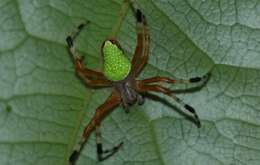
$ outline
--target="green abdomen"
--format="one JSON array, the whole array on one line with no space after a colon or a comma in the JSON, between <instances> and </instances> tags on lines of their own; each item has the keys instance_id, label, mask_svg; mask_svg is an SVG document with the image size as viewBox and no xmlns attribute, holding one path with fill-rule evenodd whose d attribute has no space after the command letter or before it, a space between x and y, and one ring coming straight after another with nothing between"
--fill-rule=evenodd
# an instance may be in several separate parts
<instances>
[{"instance_id":1,"label":"green abdomen","mask_svg":"<svg viewBox=\"0 0 260 165\"><path fill-rule=\"evenodd\" d=\"M112 81L118 81L122 80L127 77L131 69L131 64L130 62L121 50L116 45L109 41L106 41L103 48L104 62L103 65L103 72L107 79L111 80Z\"/></svg>"}]
</instances>

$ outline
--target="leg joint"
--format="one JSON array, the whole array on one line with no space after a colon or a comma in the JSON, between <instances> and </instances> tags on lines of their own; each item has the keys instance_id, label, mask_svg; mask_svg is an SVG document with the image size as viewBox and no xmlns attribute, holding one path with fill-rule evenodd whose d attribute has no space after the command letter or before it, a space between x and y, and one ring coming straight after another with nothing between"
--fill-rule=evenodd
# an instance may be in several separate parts
<instances>
[{"instance_id":1,"label":"leg joint","mask_svg":"<svg viewBox=\"0 0 260 165\"><path fill-rule=\"evenodd\" d=\"M67 43L70 49L71 48L73 47L73 40L71 36L68 36L66 39Z\"/></svg>"},{"instance_id":2,"label":"leg joint","mask_svg":"<svg viewBox=\"0 0 260 165\"><path fill-rule=\"evenodd\" d=\"M143 20L143 16L142 12L138 9L136 11L136 16L137 22L142 22Z\"/></svg>"}]
</instances>

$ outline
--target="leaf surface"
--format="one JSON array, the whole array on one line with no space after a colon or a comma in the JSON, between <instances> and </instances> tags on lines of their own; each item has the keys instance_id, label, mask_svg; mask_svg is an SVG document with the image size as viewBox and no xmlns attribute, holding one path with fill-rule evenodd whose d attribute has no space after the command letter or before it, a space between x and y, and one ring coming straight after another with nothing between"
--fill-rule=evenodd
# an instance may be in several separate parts
<instances>
[{"instance_id":1,"label":"leaf surface","mask_svg":"<svg viewBox=\"0 0 260 165\"><path fill-rule=\"evenodd\" d=\"M138 4L146 16L151 37L151 49L148 63L139 78L161 75L182 78L187 78L203 75L211 70L211 76L207 84L197 91L178 93L178 97L194 107L202 122L202 128L198 129L194 123L186 117L191 114L182 113L183 109L174 101L161 94L152 93L153 97L147 98L143 106L135 105L131 107L131 112L127 115L121 107L115 109L105 117L102 123L102 136L105 149L124 141L124 146L116 155L101 163L97 161L94 132L90 137L77 164L82 165L189 165L257 165L260 161L260 85L260 2L253 0L244 1L240 0L221 1L199 0L139 0ZM37 0L1 0L0 5L0 90L0 164L21 165L65 165L73 147L79 139L85 124L91 119L98 105L102 104L111 91L110 89L93 89L85 86L75 74L72 62L65 43L66 36L83 20L88 20L92 22L82 31L77 39L77 49L85 58L84 65L94 69L101 70L101 65L100 47L104 39L109 36L118 16L122 4L122 0L51 0L47 1ZM136 44L135 20L130 9L118 30L118 39L131 58ZM165 85L173 90L193 88L189 85Z\"/></svg>"}]
</instances>

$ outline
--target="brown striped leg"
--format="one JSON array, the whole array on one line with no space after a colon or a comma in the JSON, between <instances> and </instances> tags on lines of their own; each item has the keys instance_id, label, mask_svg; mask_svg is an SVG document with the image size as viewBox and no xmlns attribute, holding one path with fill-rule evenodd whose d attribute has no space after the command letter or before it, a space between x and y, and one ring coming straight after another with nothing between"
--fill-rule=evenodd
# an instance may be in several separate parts
<instances>
[{"instance_id":1,"label":"brown striped leg","mask_svg":"<svg viewBox=\"0 0 260 165\"><path fill-rule=\"evenodd\" d=\"M146 84L151 83L162 82L175 84L176 83L195 83L206 82L208 80L210 73L205 74L204 76L200 77L195 77L188 79L173 79L168 77L158 76L153 77L142 80L141 81Z\"/></svg>"},{"instance_id":2,"label":"brown striped leg","mask_svg":"<svg viewBox=\"0 0 260 165\"><path fill-rule=\"evenodd\" d=\"M193 114L194 118L196 121L198 127L202 127L201 126L200 120L194 108L189 105L185 103L171 92L171 90L169 90L169 89L159 85L145 85L141 82L139 82L138 86L138 90L142 92L146 92L151 91L160 92L165 94L172 98L181 105L184 109L189 111L189 112Z\"/></svg>"},{"instance_id":3,"label":"brown striped leg","mask_svg":"<svg viewBox=\"0 0 260 165\"><path fill-rule=\"evenodd\" d=\"M131 5L132 8L135 14L136 20L137 21L136 26L137 39L137 43L133 59L132 60L132 70L136 76L139 72L140 72L144 65L147 61L149 53L150 37L148 29L146 20L144 14L140 11L142 10L138 9L137 4L136 4L132 2Z\"/></svg>"},{"instance_id":4,"label":"brown striped leg","mask_svg":"<svg viewBox=\"0 0 260 165\"><path fill-rule=\"evenodd\" d=\"M77 27L75 31L71 32L71 33L68 37L67 35L66 41L69 48L70 52L72 55L74 60L82 58L81 57L75 50L75 46L74 41L84 27L85 25L89 23L90 22L85 22L83 23L82 23Z\"/></svg>"},{"instance_id":5,"label":"brown striped leg","mask_svg":"<svg viewBox=\"0 0 260 165\"><path fill-rule=\"evenodd\" d=\"M143 25L142 18L143 20L141 13L134 9L135 14L137 22L136 23L136 27L137 39L137 43L134 54L132 61L132 66L138 67L135 65L138 65L138 59L139 61L142 55L143 49L143 37L144 39L143 32Z\"/></svg>"},{"instance_id":6,"label":"brown striped leg","mask_svg":"<svg viewBox=\"0 0 260 165\"><path fill-rule=\"evenodd\" d=\"M108 149L104 150L103 147L101 140L102 137L101 136L100 125L98 125L98 127L97 125L95 129L96 131L96 140L97 152L98 160L101 161L102 161L108 158L113 155L120 149L123 144L123 142L122 142L110 149Z\"/></svg>"},{"instance_id":7,"label":"brown striped leg","mask_svg":"<svg viewBox=\"0 0 260 165\"><path fill-rule=\"evenodd\" d=\"M95 114L92 118L90 122L88 123L84 129L80 142L76 145L72 153L69 158L69 161L71 165L74 165L83 147L91 132L94 129L98 126L100 125L101 120L106 112L107 112L119 104L121 100L119 95L117 92L113 91L113 92L104 103L97 108Z\"/></svg>"},{"instance_id":8,"label":"brown striped leg","mask_svg":"<svg viewBox=\"0 0 260 165\"><path fill-rule=\"evenodd\" d=\"M74 41L78 35L85 25L87 23L83 23L78 26L76 31L71 33L66 39L71 55L72 54L74 62L75 69L77 73L88 85L93 86L110 86L111 84L111 82L107 80L106 79L102 73L97 71L93 70L83 67L82 62L81 56L77 51L76 53Z\"/></svg>"}]
</instances>

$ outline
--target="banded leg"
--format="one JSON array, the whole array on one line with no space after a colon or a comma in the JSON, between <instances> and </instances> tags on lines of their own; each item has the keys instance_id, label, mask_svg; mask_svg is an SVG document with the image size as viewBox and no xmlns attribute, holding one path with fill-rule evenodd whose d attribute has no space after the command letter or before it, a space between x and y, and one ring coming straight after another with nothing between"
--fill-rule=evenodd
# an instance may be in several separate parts
<instances>
[{"instance_id":1,"label":"banded leg","mask_svg":"<svg viewBox=\"0 0 260 165\"><path fill-rule=\"evenodd\" d=\"M66 41L70 51L72 55L74 60L76 59L80 59L81 57L75 50L75 48L74 41L84 27L85 25L89 23L90 22L85 22L81 23L77 28L75 32L74 30L68 37L67 35Z\"/></svg>"},{"instance_id":2,"label":"banded leg","mask_svg":"<svg viewBox=\"0 0 260 165\"><path fill-rule=\"evenodd\" d=\"M75 69L77 73L88 85L93 86L108 86L112 83L106 79L102 73L97 71L93 70L83 67L82 62L81 56L77 51L76 53L74 41L83 28L88 22L87 23L83 23L78 26L75 32L73 32L66 38L67 44L72 55L74 62Z\"/></svg>"},{"instance_id":3,"label":"banded leg","mask_svg":"<svg viewBox=\"0 0 260 165\"><path fill-rule=\"evenodd\" d=\"M200 120L194 108L184 102L172 93L169 89L159 85L147 85L139 84L139 87L138 87L140 91L144 92L151 91L160 92L165 94L172 98L177 102L184 107L184 109L189 111L189 112L193 114L195 120L198 127L202 127L201 126Z\"/></svg>"},{"instance_id":4,"label":"banded leg","mask_svg":"<svg viewBox=\"0 0 260 165\"><path fill-rule=\"evenodd\" d=\"M137 75L141 70L146 62L147 62L149 53L150 37L148 29L146 20L144 14L140 11L142 10L138 9L137 4L132 2L131 1L131 6L135 14L136 20L137 21L136 26L137 40L137 44L135 50L134 56L132 60L132 69L135 73Z\"/></svg>"},{"instance_id":5,"label":"banded leg","mask_svg":"<svg viewBox=\"0 0 260 165\"><path fill-rule=\"evenodd\" d=\"M113 92L104 103L97 108L95 114L92 118L90 122L88 123L84 129L80 142L76 145L72 153L69 158L69 161L71 165L74 165L83 147L91 132L94 129L100 124L101 120L106 112L107 112L120 103L120 97L118 93L114 91Z\"/></svg>"},{"instance_id":6,"label":"banded leg","mask_svg":"<svg viewBox=\"0 0 260 165\"><path fill-rule=\"evenodd\" d=\"M207 73L207 74L201 77L195 77L188 79L173 79L168 77L158 76L153 77L142 80L141 79L142 83L148 84L146 83L151 83L162 82L175 84L176 83L195 83L206 82L208 80L210 73Z\"/></svg>"},{"instance_id":7,"label":"banded leg","mask_svg":"<svg viewBox=\"0 0 260 165\"><path fill-rule=\"evenodd\" d=\"M101 161L102 161L108 158L113 155L120 149L123 144L123 142L122 142L110 149L108 149L104 150L103 147L102 143L101 142L101 136L100 125L97 125L95 129L96 131L96 140L97 152L98 160Z\"/></svg>"}]
</instances>

